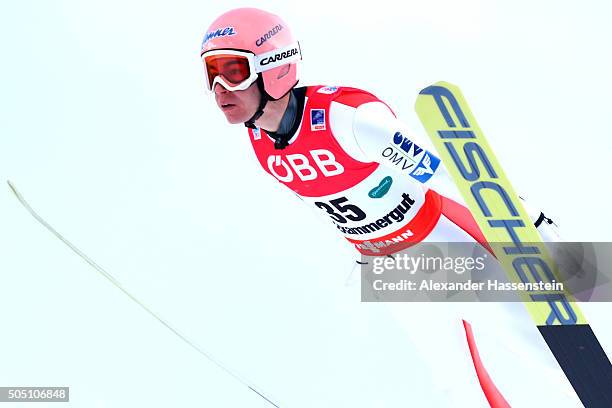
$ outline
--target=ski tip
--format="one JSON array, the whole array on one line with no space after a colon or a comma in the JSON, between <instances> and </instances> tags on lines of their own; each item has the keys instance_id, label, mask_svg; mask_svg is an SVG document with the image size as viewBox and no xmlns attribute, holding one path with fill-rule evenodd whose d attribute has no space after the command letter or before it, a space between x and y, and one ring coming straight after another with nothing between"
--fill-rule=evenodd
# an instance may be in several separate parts
<instances>
[{"instance_id":1,"label":"ski tip","mask_svg":"<svg viewBox=\"0 0 612 408\"><path fill-rule=\"evenodd\" d=\"M458 89L458 86L457 86L452 83L444 81L439 81L422 89L419 93L420 94L431 94L430 90L433 88L444 88L449 90L454 89Z\"/></svg>"},{"instance_id":2,"label":"ski tip","mask_svg":"<svg viewBox=\"0 0 612 408\"><path fill-rule=\"evenodd\" d=\"M7 178L7 183L12 192L19 198L20 196L17 189L13 183L9 180Z\"/></svg>"}]
</instances>

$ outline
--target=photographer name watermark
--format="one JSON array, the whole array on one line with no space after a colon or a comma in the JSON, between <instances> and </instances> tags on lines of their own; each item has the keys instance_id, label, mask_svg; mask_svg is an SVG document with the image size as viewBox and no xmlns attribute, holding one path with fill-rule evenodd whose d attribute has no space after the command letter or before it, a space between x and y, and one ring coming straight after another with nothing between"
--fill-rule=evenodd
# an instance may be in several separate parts
<instances>
[{"instance_id":1,"label":"photographer name watermark","mask_svg":"<svg viewBox=\"0 0 612 408\"><path fill-rule=\"evenodd\" d=\"M494 256L477 243L448 243L420 243L395 254L386 256L363 256L361 262L361 277L362 301L404 302L409 301L498 301L519 302L528 300L546 299L546 295L567 294L579 301L612 301L612 243L545 243L553 261L553 271L539 267L526 256L517 260L518 273L508 275Z\"/></svg>"},{"instance_id":2,"label":"photographer name watermark","mask_svg":"<svg viewBox=\"0 0 612 408\"><path fill-rule=\"evenodd\" d=\"M563 283L554 281L550 282L535 282L531 283L515 282L501 282L497 280L488 280L485 282L475 282L471 280L463 282L437 282L433 280L425 280L415 281L403 279L398 282L387 282L381 279L372 281L372 288L377 291L477 291L509 291L513 292L524 291L530 292L547 291L564 291L564 287Z\"/></svg>"}]
</instances>

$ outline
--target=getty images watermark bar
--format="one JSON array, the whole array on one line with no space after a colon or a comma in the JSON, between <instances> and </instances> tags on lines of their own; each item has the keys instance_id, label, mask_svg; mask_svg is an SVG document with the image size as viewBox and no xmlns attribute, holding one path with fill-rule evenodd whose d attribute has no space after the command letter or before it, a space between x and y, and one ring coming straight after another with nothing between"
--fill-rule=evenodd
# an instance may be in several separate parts
<instances>
[{"instance_id":1,"label":"getty images watermark bar","mask_svg":"<svg viewBox=\"0 0 612 408\"><path fill-rule=\"evenodd\" d=\"M0 387L0 402L69 402L69 387Z\"/></svg>"},{"instance_id":2,"label":"getty images watermark bar","mask_svg":"<svg viewBox=\"0 0 612 408\"><path fill-rule=\"evenodd\" d=\"M509 277L492 254L476 243L446 243L420 243L389 256L362 256L361 281L362 301L370 302L447 301L496 301L511 302L536 301L550 294L561 293L572 295L577 301L612 301L612 242L561 242L544 244L553 261L554 269L550 270L544 265L531 262L527 251L516 267L518 272ZM508 243L492 243L491 246L499 245L504 246ZM531 244L525 243L523 248L529 248ZM543 244L534 242L534 246Z\"/></svg>"}]
</instances>

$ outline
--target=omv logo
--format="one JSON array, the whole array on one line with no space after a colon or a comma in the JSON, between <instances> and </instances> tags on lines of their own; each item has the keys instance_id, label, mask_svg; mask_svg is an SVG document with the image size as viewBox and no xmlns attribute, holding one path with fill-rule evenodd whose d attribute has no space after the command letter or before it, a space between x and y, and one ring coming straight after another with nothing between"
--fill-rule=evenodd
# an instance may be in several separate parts
<instances>
[{"instance_id":1,"label":"omv logo","mask_svg":"<svg viewBox=\"0 0 612 408\"><path fill-rule=\"evenodd\" d=\"M440 159L426 152L423 156L422 160L419 163L416 168L410 175L418 181L424 183L431 178L439 166L440 162Z\"/></svg>"},{"instance_id":2,"label":"omv logo","mask_svg":"<svg viewBox=\"0 0 612 408\"><path fill-rule=\"evenodd\" d=\"M396 132L393 137L394 144L400 147L400 149L414 157L419 155L424 150L413 142L408 138L403 136L401 132Z\"/></svg>"}]
</instances>

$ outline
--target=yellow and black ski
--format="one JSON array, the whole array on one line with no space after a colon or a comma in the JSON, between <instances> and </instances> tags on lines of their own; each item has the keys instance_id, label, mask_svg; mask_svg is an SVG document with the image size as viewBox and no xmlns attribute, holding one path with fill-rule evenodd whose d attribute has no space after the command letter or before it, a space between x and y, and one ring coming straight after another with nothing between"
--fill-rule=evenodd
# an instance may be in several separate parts
<instances>
[{"instance_id":1,"label":"yellow and black ski","mask_svg":"<svg viewBox=\"0 0 612 408\"><path fill-rule=\"evenodd\" d=\"M477 123L458 86L443 81L421 90L416 103L416 111L484 235L511 281L519 283L540 282L559 282L556 268L538 232L524 209ZM522 292L522 300L539 330L585 407L612 408L612 366L607 356L573 297L565 291Z\"/></svg>"}]
</instances>

